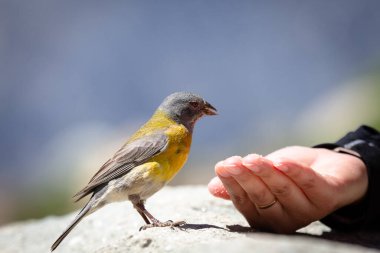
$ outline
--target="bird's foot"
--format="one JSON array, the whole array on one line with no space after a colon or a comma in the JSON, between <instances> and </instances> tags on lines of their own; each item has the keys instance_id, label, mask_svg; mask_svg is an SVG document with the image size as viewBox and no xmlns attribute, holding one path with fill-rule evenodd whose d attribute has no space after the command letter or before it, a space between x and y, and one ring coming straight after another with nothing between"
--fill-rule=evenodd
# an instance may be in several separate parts
<instances>
[{"instance_id":1,"label":"bird's foot","mask_svg":"<svg viewBox=\"0 0 380 253\"><path fill-rule=\"evenodd\" d=\"M174 222L171 220L169 220L165 222L159 222L161 221L154 222L150 224L147 224L141 227L140 227L139 231L154 227L168 227L172 228L181 226L187 223L184 221L178 221Z\"/></svg>"}]
</instances>

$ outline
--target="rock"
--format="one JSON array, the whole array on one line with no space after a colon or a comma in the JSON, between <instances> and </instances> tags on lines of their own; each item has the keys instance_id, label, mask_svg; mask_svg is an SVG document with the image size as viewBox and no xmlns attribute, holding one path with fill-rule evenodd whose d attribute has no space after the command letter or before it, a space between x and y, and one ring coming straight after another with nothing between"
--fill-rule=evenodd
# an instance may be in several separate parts
<instances>
[{"instance_id":1,"label":"rock","mask_svg":"<svg viewBox=\"0 0 380 253\"><path fill-rule=\"evenodd\" d=\"M345 253L364 252L379 252L380 235L376 234L358 236L358 234L342 234L334 233L327 227L318 222L313 223L299 231L294 235L281 235L258 232L250 228L242 217L233 207L230 202L214 198L209 194L205 186L183 186L179 187L167 187L147 201L147 209L161 220L186 220L187 224L180 228L153 228L139 232L139 227L143 225L143 221L129 202L111 204L85 218L65 239L55 252L68 252L73 253L94 252L98 253L145 252L247 252L339 252ZM52 243L60 234L75 216L77 212L60 217L49 217L39 220L16 223L0 228L0 252L4 253L33 252L48 252ZM342 241L353 242L357 244L342 243ZM372 240L359 240L368 237Z\"/></svg>"}]
</instances>

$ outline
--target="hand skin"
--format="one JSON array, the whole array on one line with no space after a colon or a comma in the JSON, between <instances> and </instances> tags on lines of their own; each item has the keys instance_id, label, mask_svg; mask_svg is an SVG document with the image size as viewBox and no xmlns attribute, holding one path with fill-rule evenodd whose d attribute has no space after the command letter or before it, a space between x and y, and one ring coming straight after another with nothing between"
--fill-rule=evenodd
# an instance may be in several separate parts
<instances>
[{"instance_id":1,"label":"hand skin","mask_svg":"<svg viewBox=\"0 0 380 253\"><path fill-rule=\"evenodd\" d=\"M368 185L367 171L364 163L358 158L351 155L339 153L325 149L292 146L278 150L264 157L254 154L250 154L245 157L233 156L215 165L215 171L218 177L211 180L209 184L209 190L214 196L225 199L231 199L235 207L246 219L251 227L262 230L280 233L291 233L307 225L312 222L320 219L342 207L359 201L365 196ZM275 199L279 201L272 206L263 210L257 207L269 204Z\"/></svg>"}]
</instances>

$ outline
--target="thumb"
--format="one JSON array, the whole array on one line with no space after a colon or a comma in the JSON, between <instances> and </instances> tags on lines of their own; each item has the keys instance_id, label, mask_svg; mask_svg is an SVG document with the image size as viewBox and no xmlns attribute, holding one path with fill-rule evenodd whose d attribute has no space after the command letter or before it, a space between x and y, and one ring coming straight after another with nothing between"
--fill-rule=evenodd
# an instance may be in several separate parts
<instances>
[{"instance_id":1,"label":"thumb","mask_svg":"<svg viewBox=\"0 0 380 253\"><path fill-rule=\"evenodd\" d=\"M211 194L216 197L228 200L230 200L230 197L227 192L224 186L221 181L218 177L214 177L209 183L208 185L208 189Z\"/></svg>"}]
</instances>

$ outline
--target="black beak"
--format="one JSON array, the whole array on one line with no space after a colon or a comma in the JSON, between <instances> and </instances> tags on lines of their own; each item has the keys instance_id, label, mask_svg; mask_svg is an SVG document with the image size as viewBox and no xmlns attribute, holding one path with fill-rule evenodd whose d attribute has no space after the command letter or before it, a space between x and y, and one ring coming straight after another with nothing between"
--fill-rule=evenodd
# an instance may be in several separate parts
<instances>
[{"instance_id":1,"label":"black beak","mask_svg":"<svg viewBox=\"0 0 380 253\"><path fill-rule=\"evenodd\" d=\"M207 115L217 115L217 111L215 107L212 106L212 105L207 102L206 101L203 109L203 112Z\"/></svg>"}]
</instances>

